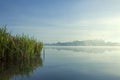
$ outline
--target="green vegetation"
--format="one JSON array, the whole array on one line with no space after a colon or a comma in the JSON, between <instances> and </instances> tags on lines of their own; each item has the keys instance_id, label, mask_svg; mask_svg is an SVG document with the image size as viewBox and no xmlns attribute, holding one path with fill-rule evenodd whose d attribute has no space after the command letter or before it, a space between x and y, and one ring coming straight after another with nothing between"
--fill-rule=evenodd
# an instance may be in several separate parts
<instances>
[{"instance_id":1,"label":"green vegetation","mask_svg":"<svg viewBox=\"0 0 120 80\"><path fill-rule=\"evenodd\" d=\"M19 36L21 35L12 36L11 33L8 32L6 28L7 27L2 27L4 28L0 28L0 60L15 60L21 58L26 59L24 58L29 58L33 57L37 55L40 55L40 51L42 50L43 44L42 42L37 42L36 39L35 39L32 37L27 36L23 34L24 35Z\"/></svg>"}]
</instances>

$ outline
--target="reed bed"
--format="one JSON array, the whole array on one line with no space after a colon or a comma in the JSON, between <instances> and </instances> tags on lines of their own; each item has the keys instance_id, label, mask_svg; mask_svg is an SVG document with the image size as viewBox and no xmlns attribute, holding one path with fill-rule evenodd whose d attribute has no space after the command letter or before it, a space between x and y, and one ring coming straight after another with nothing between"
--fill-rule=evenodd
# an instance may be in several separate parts
<instances>
[{"instance_id":1,"label":"reed bed","mask_svg":"<svg viewBox=\"0 0 120 80\"><path fill-rule=\"evenodd\" d=\"M0 60L9 60L13 59L15 60L21 58L29 58L33 57L37 55L40 55L41 49L42 51L43 43L41 42L35 41L37 40L32 37L27 36L23 34L22 35L18 35L12 36L10 32L7 31L6 27L2 27L1 29L0 27Z\"/></svg>"}]
</instances>

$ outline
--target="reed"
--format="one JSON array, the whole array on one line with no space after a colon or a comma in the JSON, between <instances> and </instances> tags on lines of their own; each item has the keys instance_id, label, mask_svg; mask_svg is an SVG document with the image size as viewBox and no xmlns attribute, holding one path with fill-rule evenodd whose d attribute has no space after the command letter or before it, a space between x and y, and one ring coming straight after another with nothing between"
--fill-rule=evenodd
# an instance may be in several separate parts
<instances>
[{"instance_id":1,"label":"reed","mask_svg":"<svg viewBox=\"0 0 120 80\"><path fill-rule=\"evenodd\" d=\"M1 29L0 27L0 59L3 60L15 59L24 58L22 59L26 58L30 58L33 57L37 55L40 55L41 49L42 51L43 43L41 42L36 41L36 39L32 37L27 36L23 34L22 35L18 35L12 36L10 32L8 32L6 27L2 27Z\"/></svg>"}]
</instances>

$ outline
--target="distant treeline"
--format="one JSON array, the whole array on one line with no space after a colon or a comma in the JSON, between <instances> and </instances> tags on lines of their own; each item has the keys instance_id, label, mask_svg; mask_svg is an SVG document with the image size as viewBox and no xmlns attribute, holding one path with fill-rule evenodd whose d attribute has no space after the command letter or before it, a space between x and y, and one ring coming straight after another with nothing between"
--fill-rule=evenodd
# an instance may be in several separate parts
<instances>
[{"instance_id":1,"label":"distant treeline","mask_svg":"<svg viewBox=\"0 0 120 80\"><path fill-rule=\"evenodd\" d=\"M43 43L41 42L35 41L37 40L32 37L27 36L23 34L24 35L20 35L12 36L10 32L7 31L6 27L2 27L1 29L0 27L0 60L9 60L13 59L15 60L21 58L28 58L32 57L36 55L40 55L41 49L42 51Z\"/></svg>"},{"instance_id":2,"label":"distant treeline","mask_svg":"<svg viewBox=\"0 0 120 80\"><path fill-rule=\"evenodd\" d=\"M120 46L120 43L104 42L106 41L103 40L86 40L82 41L78 41L66 42L60 42L48 44L44 44L46 45L53 46Z\"/></svg>"}]
</instances>

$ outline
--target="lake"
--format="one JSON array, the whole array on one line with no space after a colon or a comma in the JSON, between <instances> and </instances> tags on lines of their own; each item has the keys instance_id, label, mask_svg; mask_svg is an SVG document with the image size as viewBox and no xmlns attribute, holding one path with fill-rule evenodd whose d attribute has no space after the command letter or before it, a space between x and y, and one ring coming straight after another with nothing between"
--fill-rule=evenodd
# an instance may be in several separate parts
<instances>
[{"instance_id":1,"label":"lake","mask_svg":"<svg viewBox=\"0 0 120 80\"><path fill-rule=\"evenodd\" d=\"M98 47L100 46L92 47L88 46L84 47L76 46L45 46L41 54L41 57L38 57L34 59L25 61L9 63L2 63L0 66L0 80L120 80L120 47Z\"/></svg>"}]
</instances>

